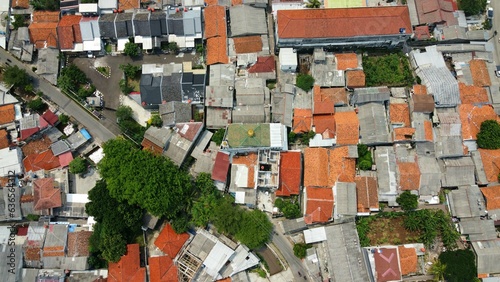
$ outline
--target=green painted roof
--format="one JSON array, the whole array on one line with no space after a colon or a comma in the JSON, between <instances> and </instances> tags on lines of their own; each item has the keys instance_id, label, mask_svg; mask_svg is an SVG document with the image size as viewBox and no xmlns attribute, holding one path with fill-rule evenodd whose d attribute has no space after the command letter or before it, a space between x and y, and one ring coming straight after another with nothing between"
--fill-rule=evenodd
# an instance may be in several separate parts
<instances>
[{"instance_id":1,"label":"green painted roof","mask_svg":"<svg viewBox=\"0 0 500 282\"><path fill-rule=\"evenodd\" d=\"M227 126L226 139L230 148L260 147L270 147L270 128L269 124L231 124Z\"/></svg>"}]
</instances>

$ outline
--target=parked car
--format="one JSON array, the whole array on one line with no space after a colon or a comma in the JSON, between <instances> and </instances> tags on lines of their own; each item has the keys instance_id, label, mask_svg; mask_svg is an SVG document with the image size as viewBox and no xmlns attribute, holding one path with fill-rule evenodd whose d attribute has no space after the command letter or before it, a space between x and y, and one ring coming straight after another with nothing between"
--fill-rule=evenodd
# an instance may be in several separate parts
<instances>
[{"instance_id":1,"label":"parked car","mask_svg":"<svg viewBox=\"0 0 500 282\"><path fill-rule=\"evenodd\" d=\"M492 19L494 15L494 12L492 7L489 7L487 11L487 17L488 19Z\"/></svg>"},{"instance_id":2,"label":"parked car","mask_svg":"<svg viewBox=\"0 0 500 282\"><path fill-rule=\"evenodd\" d=\"M495 75L498 77L500 77L500 65L497 65L495 71Z\"/></svg>"}]
</instances>

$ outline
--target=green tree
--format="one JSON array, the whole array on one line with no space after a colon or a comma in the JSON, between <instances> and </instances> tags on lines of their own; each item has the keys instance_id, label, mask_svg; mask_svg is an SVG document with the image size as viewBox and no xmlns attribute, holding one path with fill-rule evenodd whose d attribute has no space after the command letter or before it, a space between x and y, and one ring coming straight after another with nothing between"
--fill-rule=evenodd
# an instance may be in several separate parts
<instances>
[{"instance_id":1,"label":"green tree","mask_svg":"<svg viewBox=\"0 0 500 282\"><path fill-rule=\"evenodd\" d=\"M215 211L218 207L220 199L217 192L213 194L203 195L193 202L193 206L191 210L192 222L195 226L204 227L215 218Z\"/></svg>"},{"instance_id":2,"label":"green tree","mask_svg":"<svg viewBox=\"0 0 500 282\"><path fill-rule=\"evenodd\" d=\"M487 0L459 0L458 3L459 9L464 11L467 16L477 15L478 14L482 13L485 9L487 4Z\"/></svg>"},{"instance_id":3,"label":"green tree","mask_svg":"<svg viewBox=\"0 0 500 282\"><path fill-rule=\"evenodd\" d=\"M126 77L132 79L136 78L138 74L141 69L141 66L139 65L133 65L129 63L125 65L120 65L119 67L124 73Z\"/></svg>"},{"instance_id":4,"label":"green tree","mask_svg":"<svg viewBox=\"0 0 500 282\"><path fill-rule=\"evenodd\" d=\"M429 273L433 275L434 275L434 281L438 281L437 282L445 280L444 279L444 275L446 271L446 265L441 262L440 260L436 259L435 259L432 265L429 270Z\"/></svg>"},{"instance_id":5,"label":"green tree","mask_svg":"<svg viewBox=\"0 0 500 282\"><path fill-rule=\"evenodd\" d=\"M236 238L242 243L246 245L249 249L256 249L261 247L269 241L273 226L265 213L259 210L251 210L243 213L242 220L240 224L240 228L236 234Z\"/></svg>"},{"instance_id":6,"label":"green tree","mask_svg":"<svg viewBox=\"0 0 500 282\"><path fill-rule=\"evenodd\" d=\"M237 234L240 229L240 225L242 222L243 210L237 206L234 205L234 199L231 195L226 195L220 199L217 204L217 208L214 210L214 214L212 220L219 232L226 234Z\"/></svg>"},{"instance_id":7,"label":"green tree","mask_svg":"<svg viewBox=\"0 0 500 282\"><path fill-rule=\"evenodd\" d=\"M179 48L177 43L175 42L170 42L168 45L168 50L173 53L176 54L179 52Z\"/></svg>"},{"instance_id":8,"label":"green tree","mask_svg":"<svg viewBox=\"0 0 500 282\"><path fill-rule=\"evenodd\" d=\"M299 74L296 79L296 86L303 90L307 92L308 91L312 89L315 81L313 77L307 74Z\"/></svg>"},{"instance_id":9,"label":"green tree","mask_svg":"<svg viewBox=\"0 0 500 282\"><path fill-rule=\"evenodd\" d=\"M295 245L294 243L293 249L295 256L296 256L301 259L305 258L307 254L307 249L311 248L312 246L313 245L302 243L296 243Z\"/></svg>"},{"instance_id":10,"label":"green tree","mask_svg":"<svg viewBox=\"0 0 500 282\"><path fill-rule=\"evenodd\" d=\"M71 64L62 69L60 77L58 79L58 86L65 91L77 92L81 85L87 83L87 78L84 72L75 65Z\"/></svg>"},{"instance_id":11,"label":"green tree","mask_svg":"<svg viewBox=\"0 0 500 282\"><path fill-rule=\"evenodd\" d=\"M119 82L119 86L121 91L124 95L128 95L129 94L133 91L133 87L129 86L127 80L125 79L121 79Z\"/></svg>"},{"instance_id":12,"label":"green tree","mask_svg":"<svg viewBox=\"0 0 500 282\"><path fill-rule=\"evenodd\" d=\"M33 7L34 10L39 10L58 11L60 8L60 1L58 0L31 0L30 3Z\"/></svg>"},{"instance_id":13,"label":"green tree","mask_svg":"<svg viewBox=\"0 0 500 282\"><path fill-rule=\"evenodd\" d=\"M299 204L290 200L284 200L281 198L277 198L275 201L275 205L283 214L287 219L292 219L297 218L301 216L301 212Z\"/></svg>"},{"instance_id":14,"label":"green tree","mask_svg":"<svg viewBox=\"0 0 500 282\"><path fill-rule=\"evenodd\" d=\"M12 85L17 88L23 88L30 84L30 78L26 71L14 65L15 66L9 66L4 69L3 74L3 78L4 80L7 84Z\"/></svg>"},{"instance_id":15,"label":"green tree","mask_svg":"<svg viewBox=\"0 0 500 282\"><path fill-rule=\"evenodd\" d=\"M42 99L38 97L38 98L32 100L28 102L27 107L33 111L37 112L38 113L43 113L48 107L48 106Z\"/></svg>"},{"instance_id":16,"label":"green tree","mask_svg":"<svg viewBox=\"0 0 500 282\"><path fill-rule=\"evenodd\" d=\"M12 24L15 30L16 30L21 27L26 27L27 25L25 16L20 14L14 14L14 22Z\"/></svg>"},{"instance_id":17,"label":"green tree","mask_svg":"<svg viewBox=\"0 0 500 282\"><path fill-rule=\"evenodd\" d=\"M439 260L442 264L446 266L444 273L444 280L452 282L467 281L474 281L475 278L477 278L477 270L475 264L475 259L474 254L471 250L465 249L467 250L462 250L448 251L444 252L439 255Z\"/></svg>"},{"instance_id":18,"label":"green tree","mask_svg":"<svg viewBox=\"0 0 500 282\"><path fill-rule=\"evenodd\" d=\"M77 94L81 99L84 99L90 96L96 91L96 87L92 84L91 84L79 88Z\"/></svg>"},{"instance_id":19,"label":"green tree","mask_svg":"<svg viewBox=\"0 0 500 282\"><path fill-rule=\"evenodd\" d=\"M306 8L320 8L321 6L321 2L318 0L308 0L306 4Z\"/></svg>"},{"instance_id":20,"label":"green tree","mask_svg":"<svg viewBox=\"0 0 500 282\"><path fill-rule=\"evenodd\" d=\"M422 221L421 223L420 218L418 215L418 212L412 211L411 212L407 212L407 213L404 218L403 222L403 226L408 230L414 232L414 231L418 231L422 225Z\"/></svg>"},{"instance_id":21,"label":"green tree","mask_svg":"<svg viewBox=\"0 0 500 282\"><path fill-rule=\"evenodd\" d=\"M63 124L67 124L69 122L70 118L68 115L64 114L60 114L58 117L59 122L61 122Z\"/></svg>"},{"instance_id":22,"label":"green tree","mask_svg":"<svg viewBox=\"0 0 500 282\"><path fill-rule=\"evenodd\" d=\"M133 112L131 107L122 105L118 107L116 111L116 115L119 120L125 120L132 119L132 116Z\"/></svg>"},{"instance_id":23,"label":"green tree","mask_svg":"<svg viewBox=\"0 0 500 282\"><path fill-rule=\"evenodd\" d=\"M371 153L370 152L365 144L358 144L358 155L357 164L359 169L364 170L371 170L373 162Z\"/></svg>"},{"instance_id":24,"label":"green tree","mask_svg":"<svg viewBox=\"0 0 500 282\"><path fill-rule=\"evenodd\" d=\"M493 120L487 120L481 123L480 130L477 134L477 143L480 148L487 149L500 149L500 125L497 121Z\"/></svg>"},{"instance_id":25,"label":"green tree","mask_svg":"<svg viewBox=\"0 0 500 282\"><path fill-rule=\"evenodd\" d=\"M77 174L82 174L86 172L87 170L87 161L81 157L77 157L72 160L69 165L69 169L70 173Z\"/></svg>"},{"instance_id":26,"label":"green tree","mask_svg":"<svg viewBox=\"0 0 500 282\"><path fill-rule=\"evenodd\" d=\"M404 211L406 211L415 210L418 206L418 196L410 193L409 191L405 191L398 196L400 197L397 197L396 201L401 207Z\"/></svg>"},{"instance_id":27,"label":"green tree","mask_svg":"<svg viewBox=\"0 0 500 282\"><path fill-rule=\"evenodd\" d=\"M127 55L131 57L137 57L139 54L139 46L133 42L128 42L125 44L124 53Z\"/></svg>"},{"instance_id":28,"label":"green tree","mask_svg":"<svg viewBox=\"0 0 500 282\"><path fill-rule=\"evenodd\" d=\"M101 234L102 244L102 257L109 262L118 262L125 253L126 255L126 248L127 242L123 236L123 235L115 231L108 231L110 232L105 232Z\"/></svg>"},{"instance_id":29,"label":"green tree","mask_svg":"<svg viewBox=\"0 0 500 282\"><path fill-rule=\"evenodd\" d=\"M225 133L225 128L220 128L214 133L211 140L217 144L215 145L219 145L218 146L222 143Z\"/></svg>"},{"instance_id":30,"label":"green tree","mask_svg":"<svg viewBox=\"0 0 500 282\"><path fill-rule=\"evenodd\" d=\"M153 114L148 122L151 126L160 127L162 127L163 123L162 119L161 119L160 115L156 114Z\"/></svg>"}]
</instances>

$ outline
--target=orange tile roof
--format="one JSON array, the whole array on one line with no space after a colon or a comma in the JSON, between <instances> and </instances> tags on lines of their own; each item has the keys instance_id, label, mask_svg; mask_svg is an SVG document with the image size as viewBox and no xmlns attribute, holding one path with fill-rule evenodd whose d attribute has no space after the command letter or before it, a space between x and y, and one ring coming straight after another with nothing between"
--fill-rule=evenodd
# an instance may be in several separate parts
<instances>
[{"instance_id":1,"label":"orange tile roof","mask_svg":"<svg viewBox=\"0 0 500 282\"><path fill-rule=\"evenodd\" d=\"M54 156L50 149L38 154L32 154L25 157L23 161L24 167L26 172L30 171L35 172L39 170L51 170L60 167L60 165L58 157Z\"/></svg>"},{"instance_id":2,"label":"orange tile roof","mask_svg":"<svg viewBox=\"0 0 500 282\"><path fill-rule=\"evenodd\" d=\"M58 48L57 41L57 28L58 22L34 22L27 28L29 29L30 39L32 43L36 45L36 48L40 49L42 48L49 47Z\"/></svg>"},{"instance_id":3,"label":"orange tile roof","mask_svg":"<svg viewBox=\"0 0 500 282\"><path fill-rule=\"evenodd\" d=\"M489 101L486 89L482 87L471 85L467 85L461 82L459 82L460 99L461 99L462 104L482 104L489 103Z\"/></svg>"},{"instance_id":4,"label":"orange tile roof","mask_svg":"<svg viewBox=\"0 0 500 282\"><path fill-rule=\"evenodd\" d=\"M317 134L321 134L324 139L328 139L336 137L335 136L335 119L333 114L331 115L314 115L313 118L313 124L315 128L315 131Z\"/></svg>"},{"instance_id":5,"label":"orange tile roof","mask_svg":"<svg viewBox=\"0 0 500 282\"><path fill-rule=\"evenodd\" d=\"M343 8L329 9L278 10L277 14L277 29L278 39L293 38L338 38L362 36L389 35L400 34L400 28L405 28L405 34L412 34L412 28L407 6L386 6L382 7Z\"/></svg>"},{"instance_id":6,"label":"orange tile roof","mask_svg":"<svg viewBox=\"0 0 500 282\"><path fill-rule=\"evenodd\" d=\"M477 149L480 153L484 169L488 182L497 182L498 180L498 176L500 173L500 149L498 150L493 150Z\"/></svg>"},{"instance_id":7,"label":"orange tile roof","mask_svg":"<svg viewBox=\"0 0 500 282\"><path fill-rule=\"evenodd\" d=\"M306 187L307 194L306 211L305 221L307 224L316 223L327 222L331 217L332 219L334 205L333 190L332 188L318 188Z\"/></svg>"},{"instance_id":8,"label":"orange tile roof","mask_svg":"<svg viewBox=\"0 0 500 282\"><path fill-rule=\"evenodd\" d=\"M404 191L409 190L419 190L420 184L420 179L421 173L417 161L413 162L397 162L397 164L399 175L399 183L400 189Z\"/></svg>"},{"instance_id":9,"label":"orange tile roof","mask_svg":"<svg viewBox=\"0 0 500 282\"><path fill-rule=\"evenodd\" d=\"M359 140L359 122L357 114L353 111L348 112L339 112L335 114L336 129L337 139L337 145L354 145L358 144Z\"/></svg>"},{"instance_id":10,"label":"orange tile roof","mask_svg":"<svg viewBox=\"0 0 500 282\"><path fill-rule=\"evenodd\" d=\"M120 260L116 263L109 263L108 270L108 282L128 282L145 281L146 271L145 267L140 267L140 257L139 244L127 244L127 250L126 254L122 256Z\"/></svg>"},{"instance_id":11,"label":"orange tile roof","mask_svg":"<svg viewBox=\"0 0 500 282\"><path fill-rule=\"evenodd\" d=\"M178 253L181 249L184 244L190 237L188 233L177 234L173 229L170 224L167 224L162 230L157 238L154 243L162 252L173 259Z\"/></svg>"},{"instance_id":12,"label":"orange tile roof","mask_svg":"<svg viewBox=\"0 0 500 282\"><path fill-rule=\"evenodd\" d=\"M205 38L220 37L227 37L226 14L226 7L222 6L216 4L207 6L204 10L205 26Z\"/></svg>"},{"instance_id":13,"label":"orange tile roof","mask_svg":"<svg viewBox=\"0 0 500 282\"><path fill-rule=\"evenodd\" d=\"M346 71L346 86L349 87L364 87L366 82L366 76L363 70L349 70L351 71Z\"/></svg>"},{"instance_id":14,"label":"orange tile roof","mask_svg":"<svg viewBox=\"0 0 500 282\"><path fill-rule=\"evenodd\" d=\"M389 109L390 116L390 120L392 124L402 124L405 126L411 126L410 115L409 107L407 103L391 103Z\"/></svg>"},{"instance_id":15,"label":"orange tile roof","mask_svg":"<svg viewBox=\"0 0 500 282\"><path fill-rule=\"evenodd\" d=\"M401 274L404 275L412 274L413 273L417 273L417 265L418 267L416 249L412 247L407 248L403 246L398 246L399 258L401 270Z\"/></svg>"},{"instance_id":16,"label":"orange tile roof","mask_svg":"<svg viewBox=\"0 0 500 282\"><path fill-rule=\"evenodd\" d=\"M251 188L255 187L255 169L257 165L258 161L258 154L254 152L251 152L246 155L242 156L233 157L232 164L235 165L245 165L248 169L248 179L247 188Z\"/></svg>"},{"instance_id":17,"label":"orange tile roof","mask_svg":"<svg viewBox=\"0 0 500 282\"><path fill-rule=\"evenodd\" d=\"M257 62L249 68L248 69L248 73L275 73L276 65L276 64L275 60L273 56L266 56L262 57L257 57Z\"/></svg>"},{"instance_id":18,"label":"orange tile roof","mask_svg":"<svg viewBox=\"0 0 500 282\"><path fill-rule=\"evenodd\" d=\"M9 141L7 131L5 129L1 129L3 130L0 130L0 149L3 149L9 147Z\"/></svg>"},{"instance_id":19,"label":"orange tile roof","mask_svg":"<svg viewBox=\"0 0 500 282\"><path fill-rule=\"evenodd\" d=\"M476 136L480 129L481 123L487 120L496 120L497 116L492 106L490 105L476 106L469 104L461 104L458 109L462 125L462 136L463 140L476 140Z\"/></svg>"},{"instance_id":20,"label":"orange tile roof","mask_svg":"<svg viewBox=\"0 0 500 282\"><path fill-rule=\"evenodd\" d=\"M354 182L355 172L355 159L351 158L348 158L348 147L344 146L345 147L337 147L332 149L320 148L308 148L304 149L304 186L309 187L333 187L337 181L344 182Z\"/></svg>"},{"instance_id":21,"label":"orange tile roof","mask_svg":"<svg viewBox=\"0 0 500 282\"><path fill-rule=\"evenodd\" d=\"M261 36L244 36L246 37L241 37L233 38L236 54L250 53L254 53L261 52L262 50L263 45L262 41Z\"/></svg>"},{"instance_id":22,"label":"orange tile roof","mask_svg":"<svg viewBox=\"0 0 500 282\"><path fill-rule=\"evenodd\" d=\"M312 110L310 109L294 109L293 124L292 130L296 133L305 133L310 131L311 130L312 120Z\"/></svg>"},{"instance_id":23,"label":"orange tile roof","mask_svg":"<svg viewBox=\"0 0 500 282\"><path fill-rule=\"evenodd\" d=\"M354 182L355 174L355 158L348 158L348 149L347 145L342 147L336 147L329 150L329 183L332 187L337 181L344 182Z\"/></svg>"},{"instance_id":24,"label":"orange tile roof","mask_svg":"<svg viewBox=\"0 0 500 282\"><path fill-rule=\"evenodd\" d=\"M369 213L371 209L379 209L377 180L375 177L361 176L356 176L354 180L356 184L357 195L357 208L358 212L363 213Z\"/></svg>"},{"instance_id":25,"label":"orange tile roof","mask_svg":"<svg viewBox=\"0 0 500 282\"><path fill-rule=\"evenodd\" d=\"M280 166L279 183L279 187L276 192L276 196L285 196L298 195L300 192L301 179L302 171L301 152L287 151L289 152L282 152L280 155Z\"/></svg>"},{"instance_id":26,"label":"orange tile roof","mask_svg":"<svg viewBox=\"0 0 500 282\"><path fill-rule=\"evenodd\" d=\"M60 12L58 11L34 11L32 14L32 21L35 22L55 22L55 23L59 22L59 18Z\"/></svg>"},{"instance_id":27,"label":"orange tile roof","mask_svg":"<svg viewBox=\"0 0 500 282\"><path fill-rule=\"evenodd\" d=\"M54 178L43 178L33 181L34 200L33 209L36 211L44 210L63 206L62 205L61 194L61 190L54 187Z\"/></svg>"},{"instance_id":28,"label":"orange tile roof","mask_svg":"<svg viewBox=\"0 0 500 282\"><path fill-rule=\"evenodd\" d=\"M428 141L432 142L434 139L433 129L432 122L430 121L424 121L424 126L425 140Z\"/></svg>"},{"instance_id":29,"label":"orange tile roof","mask_svg":"<svg viewBox=\"0 0 500 282\"><path fill-rule=\"evenodd\" d=\"M29 0L13 0L12 3L12 8L25 8L25 9L29 8Z\"/></svg>"},{"instance_id":30,"label":"orange tile roof","mask_svg":"<svg viewBox=\"0 0 500 282\"><path fill-rule=\"evenodd\" d=\"M400 128L395 128L393 132L394 132L394 141L399 141L412 140L415 132L416 130L415 128L407 127L398 127Z\"/></svg>"},{"instance_id":31,"label":"orange tile roof","mask_svg":"<svg viewBox=\"0 0 500 282\"><path fill-rule=\"evenodd\" d=\"M473 84L480 87L487 86L491 86L491 82L488 70L486 64L487 63L483 60L474 60L476 59L469 61L470 69L472 76Z\"/></svg>"},{"instance_id":32,"label":"orange tile roof","mask_svg":"<svg viewBox=\"0 0 500 282\"><path fill-rule=\"evenodd\" d=\"M416 84L414 85L413 86L413 94L418 95L426 95L427 93L427 89L425 85L422 85Z\"/></svg>"},{"instance_id":33,"label":"orange tile roof","mask_svg":"<svg viewBox=\"0 0 500 282\"><path fill-rule=\"evenodd\" d=\"M124 10L136 9L140 8L140 4L139 0L118 0L119 4L119 9Z\"/></svg>"},{"instance_id":34,"label":"orange tile roof","mask_svg":"<svg viewBox=\"0 0 500 282\"><path fill-rule=\"evenodd\" d=\"M315 85L313 90L314 100L314 114L334 114L334 105L341 105L348 104L348 100L346 92L344 88L322 88L321 89L319 85Z\"/></svg>"},{"instance_id":35,"label":"orange tile roof","mask_svg":"<svg viewBox=\"0 0 500 282\"><path fill-rule=\"evenodd\" d=\"M220 63L222 64L226 64L230 61L229 60L227 53L227 39L224 35L223 37L216 37L207 39L207 55L206 64L209 65Z\"/></svg>"},{"instance_id":36,"label":"orange tile roof","mask_svg":"<svg viewBox=\"0 0 500 282\"><path fill-rule=\"evenodd\" d=\"M6 124L15 121L15 112L14 105L12 104L7 104L9 105L4 105L0 106L0 125Z\"/></svg>"},{"instance_id":37,"label":"orange tile roof","mask_svg":"<svg viewBox=\"0 0 500 282\"><path fill-rule=\"evenodd\" d=\"M218 0L205 0L206 5L209 6L218 5Z\"/></svg>"},{"instance_id":38,"label":"orange tile roof","mask_svg":"<svg viewBox=\"0 0 500 282\"><path fill-rule=\"evenodd\" d=\"M151 281L160 282L178 282L177 269L171 257L165 256L160 256L158 257L149 257L150 279Z\"/></svg>"},{"instance_id":39,"label":"orange tile roof","mask_svg":"<svg viewBox=\"0 0 500 282\"><path fill-rule=\"evenodd\" d=\"M337 65L337 70L341 70L354 69L358 67L358 62L357 55L354 53L341 53L339 54L335 54L335 57Z\"/></svg>"},{"instance_id":40,"label":"orange tile roof","mask_svg":"<svg viewBox=\"0 0 500 282\"><path fill-rule=\"evenodd\" d=\"M59 42L59 47L62 49L73 49L75 43L82 43L82 37L79 24L82 17L81 15L68 15L63 17L62 17L60 21L58 26L57 31Z\"/></svg>"},{"instance_id":41,"label":"orange tile roof","mask_svg":"<svg viewBox=\"0 0 500 282\"><path fill-rule=\"evenodd\" d=\"M493 210L500 209L500 186L493 186L489 187L481 188L481 190L486 200L487 209L489 210Z\"/></svg>"},{"instance_id":42,"label":"orange tile roof","mask_svg":"<svg viewBox=\"0 0 500 282\"><path fill-rule=\"evenodd\" d=\"M34 140L30 141L21 148L24 155L27 156L34 154L39 154L45 151L50 149L52 142L47 136L42 136L44 137Z\"/></svg>"},{"instance_id":43,"label":"orange tile roof","mask_svg":"<svg viewBox=\"0 0 500 282\"><path fill-rule=\"evenodd\" d=\"M240 5L243 4L243 0L231 0L231 5L234 6Z\"/></svg>"}]
</instances>

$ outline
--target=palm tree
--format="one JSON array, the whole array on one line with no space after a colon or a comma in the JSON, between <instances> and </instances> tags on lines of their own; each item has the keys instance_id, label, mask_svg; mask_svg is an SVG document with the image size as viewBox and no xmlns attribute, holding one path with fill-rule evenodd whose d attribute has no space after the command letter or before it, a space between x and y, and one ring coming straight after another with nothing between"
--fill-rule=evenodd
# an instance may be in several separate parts
<instances>
[{"instance_id":1,"label":"palm tree","mask_svg":"<svg viewBox=\"0 0 500 282\"><path fill-rule=\"evenodd\" d=\"M434 259L434 263L433 264L429 270L430 273L434 275L434 281L444 281L444 274L446 270L446 265L437 259Z\"/></svg>"},{"instance_id":2,"label":"palm tree","mask_svg":"<svg viewBox=\"0 0 500 282\"><path fill-rule=\"evenodd\" d=\"M322 3L318 0L308 0L307 5L306 3L306 8L320 8L321 4Z\"/></svg>"}]
</instances>

